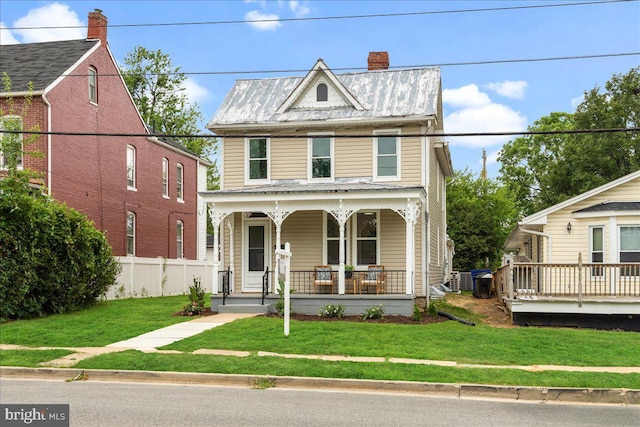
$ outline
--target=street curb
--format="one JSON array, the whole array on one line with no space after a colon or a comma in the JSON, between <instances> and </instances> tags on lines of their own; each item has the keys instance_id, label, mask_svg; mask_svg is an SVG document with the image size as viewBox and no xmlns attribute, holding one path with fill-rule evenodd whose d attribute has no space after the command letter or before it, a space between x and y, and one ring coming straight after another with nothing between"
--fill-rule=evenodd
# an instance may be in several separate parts
<instances>
[{"instance_id":1,"label":"street curb","mask_svg":"<svg viewBox=\"0 0 640 427\"><path fill-rule=\"evenodd\" d=\"M195 373L148 371L92 370L82 370L70 368L40 368L0 367L0 378L52 379L72 381L79 379L94 381L116 381L150 383L192 384L262 388L265 384L269 387L293 388L406 393L444 396L462 398L485 398L529 401L571 403L594 403L624 405L640 405L640 390L630 389L568 388L485 385L373 380L341 379L301 377L286 377L262 375Z\"/></svg>"}]
</instances>

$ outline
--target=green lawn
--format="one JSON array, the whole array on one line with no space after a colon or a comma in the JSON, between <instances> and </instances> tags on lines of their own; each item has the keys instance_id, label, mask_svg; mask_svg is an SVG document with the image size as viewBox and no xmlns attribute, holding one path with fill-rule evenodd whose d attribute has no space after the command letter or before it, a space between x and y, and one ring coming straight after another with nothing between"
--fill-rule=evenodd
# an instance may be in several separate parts
<instances>
[{"instance_id":1,"label":"green lawn","mask_svg":"<svg viewBox=\"0 0 640 427\"><path fill-rule=\"evenodd\" d=\"M418 381L427 382L563 387L620 388L640 389L640 374L623 374L568 372L530 372L512 369L486 369L460 368L420 365L406 365L388 363L334 362L314 360L251 356L242 358L236 357L184 354L158 354L127 351L122 353L114 353L106 354L79 362L76 367L82 369L112 369L237 374L331 378L365 379L395 381Z\"/></svg>"},{"instance_id":2,"label":"green lawn","mask_svg":"<svg viewBox=\"0 0 640 427\"><path fill-rule=\"evenodd\" d=\"M57 359L73 353L72 351L64 350L54 349L52 350L0 350L0 366L36 367L41 363Z\"/></svg>"},{"instance_id":3,"label":"green lawn","mask_svg":"<svg viewBox=\"0 0 640 427\"><path fill-rule=\"evenodd\" d=\"M455 361L461 363L512 365L553 364L583 366L639 366L640 334L631 332L600 331L584 329L536 328L496 328L485 326L470 327L453 321L424 325L407 325L364 323L291 321L289 338L283 335L283 319L256 317L239 320L172 344L163 348L188 352L203 348L305 354L331 354L357 356L393 357Z\"/></svg>"},{"instance_id":4,"label":"green lawn","mask_svg":"<svg viewBox=\"0 0 640 427\"><path fill-rule=\"evenodd\" d=\"M30 346L52 346L79 347L102 346L123 340L176 323L192 319L188 317L177 316L173 317L172 313L179 311L188 303L188 296L171 296L171 297L127 299L100 302L97 306L76 312L36 319L13 321L0 324L0 343Z\"/></svg>"}]
</instances>

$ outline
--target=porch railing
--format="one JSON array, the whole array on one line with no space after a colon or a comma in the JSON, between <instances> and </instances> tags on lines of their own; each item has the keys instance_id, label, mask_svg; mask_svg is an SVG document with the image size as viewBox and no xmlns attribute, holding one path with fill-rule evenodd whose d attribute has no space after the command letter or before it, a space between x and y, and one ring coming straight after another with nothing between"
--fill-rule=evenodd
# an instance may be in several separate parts
<instances>
[{"instance_id":1,"label":"porch railing","mask_svg":"<svg viewBox=\"0 0 640 427\"><path fill-rule=\"evenodd\" d=\"M579 298L584 297L640 297L640 263L618 263L612 264L596 263L556 264L534 263L513 263L502 267L495 273L496 287L503 297L508 297L512 299L533 299L537 297L566 297L575 296Z\"/></svg>"},{"instance_id":2,"label":"porch railing","mask_svg":"<svg viewBox=\"0 0 640 427\"><path fill-rule=\"evenodd\" d=\"M406 294L406 270L385 270L385 277L383 282L377 287L370 284L366 286L362 279L367 277L368 271L354 271L350 278L345 278L345 294ZM314 281L314 271L296 270L298 271L290 271L290 286L293 293L313 295L322 294L339 294L339 279L337 271L331 271L331 280L323 280L321 284ZM275 278L274 271L268 271L268 283L271 284Z\"/></svg>"},{"instance_id":3,"label":"porch railing","mask_svg":"<svg viewBox=\"0 0 640 427\"><path fill-rule=\"evenodd\" d=\"M222 284L222 305L226 305L226 298L230 293L232 280L231 282L231 275L232 273L229 266L227 269L220 272L221 277L220 280Z\"/></svg>"}]
</instances>

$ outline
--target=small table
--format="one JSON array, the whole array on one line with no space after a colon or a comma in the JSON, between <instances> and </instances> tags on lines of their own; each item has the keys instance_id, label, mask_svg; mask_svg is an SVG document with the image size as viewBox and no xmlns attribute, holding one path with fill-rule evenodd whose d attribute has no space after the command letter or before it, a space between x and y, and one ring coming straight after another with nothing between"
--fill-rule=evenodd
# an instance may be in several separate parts
<instances>
[{"instance_id":1,"label":"small table","mask_svg":"<svg viewBox=\"0 0 640 427\"><path fill-rule=\"evenodd\" d=\"M353 292L351 293L356 294L357 292L357 279L355 274L350 278L345 278L345 293L346 293L349 286L352 286Z\"/></svg>"}]
</instances>

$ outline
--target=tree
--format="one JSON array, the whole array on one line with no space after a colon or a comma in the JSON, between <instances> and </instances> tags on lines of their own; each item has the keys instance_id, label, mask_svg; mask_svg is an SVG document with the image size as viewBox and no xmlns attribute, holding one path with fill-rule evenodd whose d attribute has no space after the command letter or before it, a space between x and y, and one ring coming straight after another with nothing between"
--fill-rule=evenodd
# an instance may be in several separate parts
<instances>
[{"instance_id":1,"label":"tree","mask_svg":"<svg viewBox=\"0 0 640 427\"><path fill-rule=\"evenodd\" d=\"M505 185L523 215L528 215L640 169L640 137L637 132L529 135L515 139L504 145L498 160L502 163L500 179ZM573 114L563 113L553 113L534 122L528 129L534 131L589 129L640 128L640 66L623 75L615 75L606 83L604 93L597 87L584 93L584 100Z\"/></svg>"},{"instance_id":2,"label":"tree","mask_svg":"<svg viewBox=\"0 0 640 427\"><path fill-rule=\"evenodd\" d=\"M457 171L453 179L447 185L447 210L448 234L454 241L456 254L453 261L455 269L466 271L474 268L485 267L486 258L491 266L497 266L502 258L502 247L516 218L516 210L504 187L500 186L497 181L474 176L469 169L462 171Z\"/></svg>"},{"instance_id":3,"label":"tree","mask_svg":"<svg viewBox=\"0 0 640 427\"><path fill-rule=\"evenodd\" d=\"M199 135L198 123L204 119L196 103L190 103L186 94L184 84L187 78L185 74L180 71L180 67L175 67L169 56L160 50L154 51L138 46L124 58L125 67L121 67L120 72L145 123L160 134L171 135ZM217 138L197 137L187 138L175 137L176 141L189 150L201 157L211 160L217 149ZM219 188L217 168L215 162L208 172L208 189Z\"/></svg>"}]
</instances>

